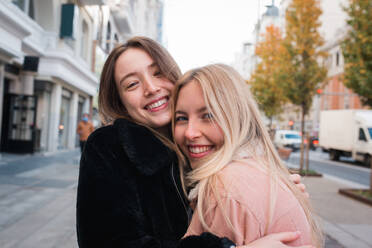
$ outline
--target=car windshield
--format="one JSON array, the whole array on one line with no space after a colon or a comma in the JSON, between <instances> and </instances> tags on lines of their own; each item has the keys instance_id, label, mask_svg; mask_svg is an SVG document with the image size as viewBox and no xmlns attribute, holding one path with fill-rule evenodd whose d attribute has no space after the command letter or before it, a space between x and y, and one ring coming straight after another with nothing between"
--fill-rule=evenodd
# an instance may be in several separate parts
<instances>
[{"instance_id":1,"label":"car windshield","mask_svg":"<svg viewBox=\"0 0 372 248\"><path fill-rule=\"evenodd\" d=\"M302 137L297 134L285 134L285 138L290 139L302 139L300 138Z\"/></svg>"},{"instance_id":2,"label":"car windshield","mask_svg":"<svg viewBox=\"0 0 372 248\"><path fill-rule=\"evenodd\" d=\"M372 128L368 128L368 130L371 140L372 138Z\"/></svg>"}]
</instances>

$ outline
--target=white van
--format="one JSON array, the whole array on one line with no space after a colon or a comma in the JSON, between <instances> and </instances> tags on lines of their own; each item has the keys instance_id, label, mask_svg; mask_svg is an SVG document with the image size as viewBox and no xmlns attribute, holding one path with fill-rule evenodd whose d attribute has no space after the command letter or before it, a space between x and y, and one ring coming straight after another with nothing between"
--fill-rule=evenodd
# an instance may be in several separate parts
<instances>
[{"instance_id":1,"label":"white van","mask_svg":"<svg viewBox=\"0 0 372 248\"><path fill-rule=\"evenodd\" d=\"M367 166L370 165L372 157L372 110L328 110L321 112L320 119L319 146L324 150L329 152L330 160L339 160L340 156L352 157L354 160L362 162Z\"/></svg>"},{"instance_id":2,"label":"white van","mask_svg":"<svg viewBox=\"0 0 372 248\"><path fill-rule=\"evenodd\" d=\"M294 152L295 151L300 149L301 141L301 137L300 132L291 130L278 130L275 132L274 141L274 145L279 148L281 147L285 147L292 148Z\"/></svg>"}]
</instances>

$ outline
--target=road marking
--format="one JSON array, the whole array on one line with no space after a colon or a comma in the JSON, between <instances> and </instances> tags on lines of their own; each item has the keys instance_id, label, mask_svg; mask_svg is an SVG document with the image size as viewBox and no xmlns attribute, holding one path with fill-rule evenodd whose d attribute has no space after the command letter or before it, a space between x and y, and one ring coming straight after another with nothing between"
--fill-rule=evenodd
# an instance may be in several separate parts
<instances>
[{"instance_id":1,"label":"road marking","mask_svg":"<svg viewBox=\"0 0 372 248\"><path fill-rule=\"evenodd\" d=\"M352 169L354 169L365 172L371 172L371 169L367 168L364 168L360 167L350 164L341 161L337 162L320 158L316 158L310 157L310 162L311 160L313 161L322 162L331 164L342 167ZM301 157L298 155L292 154L295 156L293 157Z\"/></svg>"},{"instance_id":2,"label":"road marking","mask_svg":"<svg viewBox=\"0 0 372 248\"><path fill-rule=\"evenodd\" d=\"M322 174L324 178L328 178L329 179L346 185L347 187L368 189L369 185L361 184L345 179L328 174L324 173L320 173ZM299 168L299 165L287 162L286 161L287 167L294 168Z\"/></svg>"}]
</instances>

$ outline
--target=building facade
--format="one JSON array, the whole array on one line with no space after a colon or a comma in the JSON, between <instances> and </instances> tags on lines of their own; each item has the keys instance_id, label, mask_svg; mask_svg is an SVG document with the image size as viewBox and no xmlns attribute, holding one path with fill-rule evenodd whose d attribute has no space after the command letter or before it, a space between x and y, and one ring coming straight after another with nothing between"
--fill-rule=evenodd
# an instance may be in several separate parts
<instances>
[{"instance_id":1,"label":"building facade","mask_svg":"<svg viewBox=\"0 0 372 248\"><path fill-rule=\"evenodd\" d=\"M311 109L306 117L305 128L313 136L318 136L319 126L320 111L331 109L359 109L363 107L358 96L349 89L345 87L342 81L343 76L344 64L342 52L340 44L346 34L347 28L346 24L347 14L343 11L342 6L347 6L349 0L321 0L320 5L323 13L320 17L321 26L318 30L324 39L325 43L320 49L328 53L328 58L324 62L328 70L327 80L323 83L324 88L318 91L314 97ZM260 32L265 32L264 27L268 25L273 24L281 28L284 35L285 29L285 12L292 0L281 0L279 6L279 12L269 6L266 12L257 23L254 29L255 38L254 47L261 37ZM295 106L289 104L285 106L285 112L279 117L274 120L274 126L278 129L300 129L300 122L301 118L299 109ZM251 72L254 70L257 60L254 56L249 58L250 62L247 62L243 67ZM240 71L249 75L244 69L240 69ZM254 64L254 67L248 63Z\"/></svg>"},{"instance_id":2,"label":"building facade","mask_svg":"<svg viewBox=\"0 0 372 248\"><path fill-rule=\"evenodd\" d=\"M279 27L280 24L279 11L278 7L275 6L275 1L273 0L271 5L266 6L266 10L259 19L255 25L251 35L252 39L252 42L245 42L242 47L241 51L235 55L234 61L232 65L243 77L244 79L249 80L250 77L260 59L255 55L255 49L257 45L263 38L265 33L268 26L273 25Z\"/></svg>"},{"instance_id":3,"label":"building facade","mask_svg":"<svg viewBox=\"0 0 372 248\"><path fill-rule=\"evenodd\" d=\"M134 34L146 35L158 39L159 33L162 3L158 0L143 1L127 0L116 1L84 0L5 0L0 2L0 109L1 141L0 152L30 153L35 152L54 152L65 149L74 149L78 144L78 138L76 134L76 127L83 113L96 114L94 99L98 92L99 74L105 59L110 51L118 44L124 42ZM138 24L136 8L140 11L148 11L140 16L149 16L146 24ZM144 3L151 4L152 10L138 6ZM137 26L141 26L142 30L138 31ZM151 24L151 28L145 26Z\"/></svg>"}]
</instances>

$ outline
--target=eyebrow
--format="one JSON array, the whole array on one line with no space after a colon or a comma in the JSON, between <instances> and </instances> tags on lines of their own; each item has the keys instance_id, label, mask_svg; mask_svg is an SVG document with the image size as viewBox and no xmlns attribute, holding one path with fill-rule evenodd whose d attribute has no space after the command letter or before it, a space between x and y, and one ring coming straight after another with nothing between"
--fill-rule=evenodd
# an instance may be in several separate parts
<instances>
[{"instance_id":1,"label":"eyebrow","mask_svg":"<svg viewBox=\"0 0 372 248\"><path fill-rule=\"evenodd\" d=\"M119 85L121 85L123 81L124 81L128 78L137 74L137 72L133 72L129 73L122 77L120 81L119 80ZM154 62L147 67L150 68L157 67L158 65Z\"/></svg>"},{"instance_id":2,"label":"eyebrow","mask_svg":"<svg viewBox=\"0 0 372 248\"><path fill-rule=\"evenodd\" d=\"M185 111L181 110L177 110L176 112L175 110L175 114L182 114L186 115L187 113ZM203 112L207 110L207 107L202 107L198 109L197 112L199 113Z\"/></svg>"},{"instance_id":3,"label":"eyebrow","mask_svg":"<svg viewBox=\"0 0 372 248\"><path fill-rule=\"evenodd\" d=\"M126 80L128 78L137 74L137 72L132 72L127 74L123 77L122 78L119 82L119 85L122 85L122 82Z\"/></svg>"}]
</instances>

